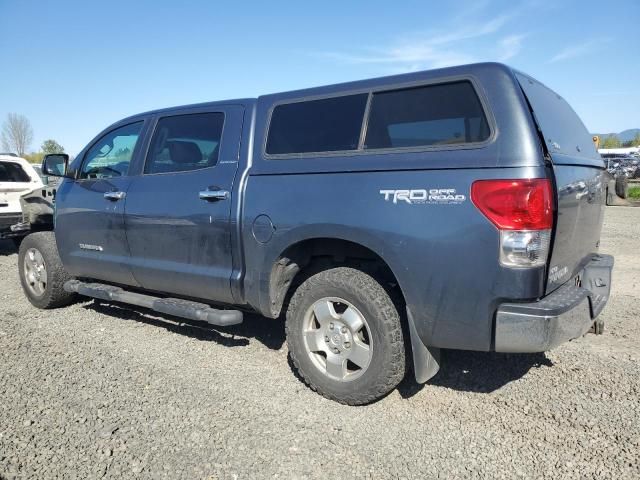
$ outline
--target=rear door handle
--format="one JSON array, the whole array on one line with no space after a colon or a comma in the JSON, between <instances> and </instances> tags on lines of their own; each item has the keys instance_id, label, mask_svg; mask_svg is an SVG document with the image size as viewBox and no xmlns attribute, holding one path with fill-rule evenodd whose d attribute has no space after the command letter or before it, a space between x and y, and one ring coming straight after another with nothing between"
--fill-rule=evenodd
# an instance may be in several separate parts
<instances>
[{"instance_id":1,"label":"rear door handle","mask_svg":"<svg viewBox=\"0 0 640 480\"><path fill-rule=\"evenodd\" d=\"M122 199L126 196L126 193L121 191L113 191L109 192L105 192L104 194L104 198L111 201L118 201Z\"/></svg>"},{"instance_id":2,"label":"rear door handle","mask_svg":"<svg viewBox=\"0 0 640 480\"><path fill-rule=\"evenodd\" d=\"M208 201L226 200L229 196L229 192L225 190L205 190L200 192L199 193L199 198L203 200Z\"/></svg>"}]
</instances>

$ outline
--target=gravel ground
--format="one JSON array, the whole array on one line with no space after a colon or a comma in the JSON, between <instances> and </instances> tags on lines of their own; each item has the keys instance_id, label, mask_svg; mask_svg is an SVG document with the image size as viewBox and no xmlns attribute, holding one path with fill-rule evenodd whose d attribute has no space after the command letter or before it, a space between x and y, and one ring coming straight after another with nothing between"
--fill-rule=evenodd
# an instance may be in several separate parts
<instances>
[{"instance_id":1,"label":"gravel ground","mask_svg":"<svg viewBox=\"0 0 640 480\"><path fill-rule=\"evenodd\" d=\"M0 245L0 478L353 478L556 477L640 478L640 325L640 208L610 207L607 212L601 251L616 255L612 299L603 314L608 325L604 336L589 335L546 354L518 355L445 351L443 370L428 384L421 387L408 380L382 401L366 407L347 407L328 401L308 389L290 370L282 322L253 316L238 328L216 329L188 326L169 318L88 301L64 309L44 312L31 307L22 295L18 281L15 249L7 242Z\"/></svg>"}]
</instances>

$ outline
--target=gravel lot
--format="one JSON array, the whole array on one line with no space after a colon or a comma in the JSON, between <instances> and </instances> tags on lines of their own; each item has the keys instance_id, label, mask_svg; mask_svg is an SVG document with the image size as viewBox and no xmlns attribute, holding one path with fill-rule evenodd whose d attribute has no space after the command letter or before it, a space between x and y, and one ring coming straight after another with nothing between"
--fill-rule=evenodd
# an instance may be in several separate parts
<instances>
[{"instance_id":1,"label":"gravel lot","mask_svg":"<svg viewBox=\"0 0 640 480\"><path fill-rule=\"evenodd\" d=\"M16 266L17 256L11 243L0 243L0 477L5 478L345 478L563 477L640 478L640 208L610 207L607 212L601 251L616 255L612 299L603 314L608 324L604 336L589 335L546 354L518 355L444 351L444 368L429 384L421 387L408 380L382 401L366 407L347 407L328 401L306 388L294 375L288 362L282 322L250 316L239 328L219 329L184 325L174 319L87 301L61 310L44 312L30 306L20 291Z\"/></svg>"}]
</instances>

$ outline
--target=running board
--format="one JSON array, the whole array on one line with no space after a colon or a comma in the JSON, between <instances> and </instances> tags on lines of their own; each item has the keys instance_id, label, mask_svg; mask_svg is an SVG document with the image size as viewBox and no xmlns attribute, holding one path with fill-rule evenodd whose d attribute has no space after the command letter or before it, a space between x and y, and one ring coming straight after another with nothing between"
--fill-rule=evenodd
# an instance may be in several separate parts
<instances>
[{"instance_id":1,"label":"running board","mask_svg":"<svg viewBox=\"0 0 640 480\"><path fill-rule=\"evenodd\" d=\"M64 291L107 301L120 302L150 309L160 313L171 315L188 319L206 322L213 325L222 326L228 326L242 323L243 315L241 311L235 310L220 310L212 308L206 304L174 298L163 298L127 291L119 287L97 283L87 283L77 280L69 280L64 285Z\"/></svg>"}]
</instances>

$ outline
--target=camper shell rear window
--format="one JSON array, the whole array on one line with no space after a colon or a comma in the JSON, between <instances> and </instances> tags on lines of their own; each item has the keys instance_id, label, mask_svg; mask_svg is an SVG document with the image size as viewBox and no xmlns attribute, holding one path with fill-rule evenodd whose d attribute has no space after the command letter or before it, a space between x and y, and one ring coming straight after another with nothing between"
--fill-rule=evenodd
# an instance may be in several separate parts
<instances>
[{"instance_id":1,"label":"camper shell rear window","mask_svg":"<svg viewBox=\"0 0 640 480\"><path fill-rule=\"evenodd\" d=\"M575 112L565 99L541 83L524 74L517 72L516 77L531 107L536 122L541 131L546 146L552 157L556 153L572 156L588 157L595 159L600 159L588 130Z\"/></svg>"}]
</instances>

